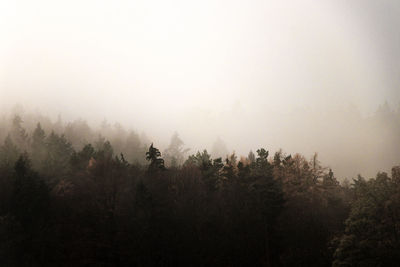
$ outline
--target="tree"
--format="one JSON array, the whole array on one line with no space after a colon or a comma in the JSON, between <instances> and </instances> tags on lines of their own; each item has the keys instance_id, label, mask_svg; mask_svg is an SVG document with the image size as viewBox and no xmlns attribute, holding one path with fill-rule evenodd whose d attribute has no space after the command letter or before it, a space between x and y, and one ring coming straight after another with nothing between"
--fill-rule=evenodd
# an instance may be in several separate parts
<instances>
[{"instance_id":1,"label":"tree","mask_svg":"<svg viewBox=\"0 0 400 267\"><path fill-rule=\"evenodd\" d=\"M110 159L113 157L114 151L114 150L110 142L105 140L104 138L100 137L98 141L97 141L95 145L96 147L96 158L103 159Z\"/></svg>"},{"instance_id":2,"label":"tree","mask_svg":"<svg viewBox=\"0 0 400 267\"><path fill-rule=\"evenodd\" d=\"M41 170L43 166L42 165L43 162L46 156L46 136L44 131L42 128L40 123L38 123L36 128L33 133L32 138L31 148L32 158L32 163L33 167L37 170Z\"/></svg>"},{"instance_id":3,"label":"tree","mask_svg":"<svg viewBox=\"0 0 400 267\"><path fill-rule=\"evenodd\" d=\"M64 131L64 134L68 140L73 146L76 149L80 149L86 144L90 142L92 137L92 133L91 130L86 121L80 119L67 124Z\"/></svg>"},{"instance_id":4,"label":"tree","mask_svg":"<svg viewBox=\"0 0 400 267\"><path fill-rule=\"evenodd\" d=\"M333 266L397 266L400 259L400 227L400 188L394 179L389 177L386 173L378 173L375 179L366 180L359 176L357 180L354 180L353 188L356 198L351 207L351 211L349 216L345 223L346 228L344 234L336 240L337 247L335 251Z\"/></svg>"},{"instance_id":5,"label":"tree","mask_svg":"<svg viewBox=\"0 0 400 267\"><path fill-rule=\"evenodd\" d=\"M211 151L211 155L215 158L222 157L220 158L225 158L228 154L229 153L227 147L225 143L222 139L218 137L216 141L214 143Z\"/></svg>"},{"instance_id":6,"label":"tree","mask_svg":"<svg viewBox=\"0 0 400 267\"><path fill-rule=\"evenodd\" d=\"M5 140L3 145L0 148L0 167L3 168L12 168L12 167L17 160L19 155L19 151L17 147L12 140L10 136L11 135L8 135Z\"/></svg>"},{"instance_id":7,"label":"tree","mask_svg":"<svg viewBox=\"0 0 400 267\"><path fill-rule=\"evenodd\" d=\"M258 157L257 157L255 162L256 164L255 170L260 173L264 173L271 176L272 166L269 162L268 159L269 152L267 151L263 148L257 150Z\"/></svg>"},{"instance_id":8,"label":"tree","mask_svg":"<svg viewBox=\"0 0 400 267\"><path fill-rule=\"evenodd\" d=\"M249 189L253 200L255 210L259 213L263 221L264 249L265 253L265 257L264 261L267 266L275 265L278 260L274 255L276 255L275 249L278 247L278 240L275 234L276 232L276 220L282 210L284 201L283 197L282 184L273 178L272 166L268 160L268 152L263 148L257 150L257 156L254 167L251 170Z\"/></svg>"},{"instance_id":9,"label":"tree","mask_svg":"<svg viewBox=\"0 0 400 267\"><path fill-rule=\"evenodd\" d=\"M202 152L197 152L196 155L191 155L187 160L184 165L194 165L199 168L202 173L203 178L205 183L211 191L215 190L222 184L221 177L221 171L224 165L221 158L212 159L210 154L205 150Z\"/></svg>"},{"instance_id":10,"label":"tree","mask_svg":"<svg viewBox=\"0 0 400 267\"><path fill-rule=\"evenodd\" d=\"M12 136L17 145L22 151L26 151L27 150L28 140L28 134L27 134L25 129L22 126L23 121L19 115L15 115L12 122L12 132L11 130Z\"/></svg>"},{"instance_id":11,"label":"tree","mask_svg":"<svg viewBox=\"0 0 400 267\"><path fill-rule=\"evenodd\" d=\"M90 144L86 144L81 151L77 152L74 151L71 157L71 163L72 167L76 170L84 170L89 166L90 160L94 158L96 153L92 145Z\"/></svg>"},{"instance_id":12,"label":"tree","mask_svg":"<svg viewBox=\"0 0 400 267\"><path fill-rule=\"evenodd\" d=\"M222 169L222 175L229 181L231 181L237 178L238 169L237 166L237 158L234 152L228 157L226 158L225 163L225 164Z\"/></svg>"},{"instance_id":13,"label":"tree","mask_svg":"<svg viewBox=\"0 0 400 267\"><path fill-rule=\"evenodd\" d=\"M190 150L188 148L184 149L184 143L179 137L178 133L176 131L171 138L170 144L164 153L166 162L168 166L172 167L176 167L180 166L183 162L185 154Z\"/></svg>"},{"instance_id":14,"label":"tree","mask_svg":"<svg viewBox=\"0 0 400 267\"><path fill-rule=\"evenodd\" d=\"M151 162L150 163L148 170L149 172L153 172L159 170L165 170L164 161L161 157L161 154L159 150L157 148L153 147L153 143L152 143L149 148L148 152L146 152L146 159Z\"/></svg>"},{"instance_id":15,"label":"tree","mask_svg":"<svg viewBox=\"0 0 400 267\"><path fill-rule=\"evenodd\" d=\"M142 162L144 158L144 152L141 146L141 141L138 134L136 132L132 131L128 134L128 135L126 139L125 145L122 151L126 157L129 162L134 163Z\"/></svg>"},{"instance_id":16,"label":"tree","mask_svg":"<svg viewBox=\"0 0 400 267\"><path fill-rule=\"evenodd\" d=\"M251 151L250 151L248 155L248 160L250 161L250 165L254 164L255 162L255 158L256 158L254 153Z\"/></svg>"},{"instance_id":17,"label":"tree","mask_svg":"<svg viewBox=\"0 0 400 267\"><path fill-rule=\"evenodd\" d=\"M72 155L74 151L71 144L67 140L64 135L59 136L59 135L53 132L45 139L46 147L46 155L45 159L43 163L43 168L42 172L46 177L49 183L53 185L57 183L59 179L65 178L70 171L70 160Z\"/></svg>"}]
</instances>

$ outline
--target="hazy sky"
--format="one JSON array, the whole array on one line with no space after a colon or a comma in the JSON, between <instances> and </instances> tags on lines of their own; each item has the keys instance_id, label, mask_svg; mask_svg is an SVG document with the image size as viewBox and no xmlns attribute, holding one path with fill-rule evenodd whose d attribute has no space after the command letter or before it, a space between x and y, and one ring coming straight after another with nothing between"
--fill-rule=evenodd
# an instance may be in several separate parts
<instances>
[{"instance_id":1,"label":"hazy sky","mask_svg":"<svg viewBox=\"0 0 400 267\"><path fill-rule=\"evenodd\" d=\"M240 143L252 146L273 142L262 136L268 132L261 120L297 108L326 109L339 109L354 105L365 114L374 111L378 105L386 100L396 106L400 100L400 0L272 1L222 1L218 0L186 1L145 0L141 1L34 1L2 0L0 4L0 105L7 108L17 103L36 109L73 118L80 117L99 121L106 118L157 136L162 134L165 141L177 129L189 144L207 145L218 136L225 138L231 147L240 146L239 141L245 135L253 134L253 141ZM270 146L285 148L284 142Z\"/></svg>"}]
</instances>

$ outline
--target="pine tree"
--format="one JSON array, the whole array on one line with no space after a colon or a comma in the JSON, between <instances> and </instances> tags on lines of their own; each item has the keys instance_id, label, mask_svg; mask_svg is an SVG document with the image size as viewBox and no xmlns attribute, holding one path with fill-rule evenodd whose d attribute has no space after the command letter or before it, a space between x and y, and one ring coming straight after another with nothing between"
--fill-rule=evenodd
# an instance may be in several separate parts
<instances>
[{"instance_id":1,"label":"pine tree","mask_svg":"<svg viewBox=\"0 0 400 267\"><path fill-rule=\"evenodd\" d=\"M27 134L25 129L22 126L23 121L19 115L15 115L12 122L12 129L11 131L12 137L21 151L27 151L28 141L28 134Z\"/></svg>"},{"instance_id":2,"label":"pine tree","mask_svg":"<svg viewBox=\"0 0 400 267\"><path fill-rule=\"evenodd\" d=\"M153 147L153 143L152 143L149 148L148 152L146 152L146 159L151 162L150 163L148 170L149 172L153 172L159 170L165 170L164 161L161 157L161 154L159 150L157 148Z\"/></svg>"},{"instance_id":3,"label":"pine tree","mask_svg":"<svg viewBox=\"0 0 400 267\"><path fill-rule=\"evenodd\" d=\"M44 131L42 128L40 123L38 123L36 128L33 133L32 138L31 148L32 154L32 163L33 167L37 170L41 170L42 168L42 164L46 156L46 144L45 140L46 136Z\"/></svg>"},{"instance_id":4,"label":"pine tree","mask_svg":"<svg viewBox=\"0 0 400 267\"><path fill-rule=\"evenodd\" d=\"M3 168L12 168L17 160L19 155L19 151L17 147L12 140L10 136L11 135L8 135L5 140L3 145L0 148L0 167Z\"/></svg>"},{"instance_id":5,"label":"pine tree","mask_svg":"<svg viewBox=\"0 0 400 267\"><path fill-rule=\"evenodd\" d=\"M170 144L164 153L167 164L172 167L176 167L180 166L183 162L185 154L186 154L189 149L185 149L183 148L184 144L182 140L179 137L178 133L175 132L173 136L171 138Z\"/></svg>"}]
</instances>

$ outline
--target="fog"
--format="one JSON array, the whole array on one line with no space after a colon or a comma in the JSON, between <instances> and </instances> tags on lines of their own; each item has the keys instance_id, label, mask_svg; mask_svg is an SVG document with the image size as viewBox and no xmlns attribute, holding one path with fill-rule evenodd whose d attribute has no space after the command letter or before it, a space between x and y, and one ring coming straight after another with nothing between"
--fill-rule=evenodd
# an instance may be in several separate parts
<instances>
[{"instance_id":1,"label":"fog","mask_svg":"<svg viewBox=\"0 0 400 267\"><path fill-rule=\"evenodd\" d=\"M167 146L172 134L177 131L192 153L203 148L211 149L217 137L225 142L230 152L245 155L251 150L264 147L272 152L282 149L286 153L300 153L308 157L317 151L323 164L332 168L339 177L353 177L359 173L372 177L379 170L387 171L400 161L399 113L400 93L400 4L397 0L385 1L360 0L350 1L290 1L283 3L275 1L65 1L7 1L0 2L0 112L7 114L18 103L28 112L39 112L56 120L60 114L65 122L81 118L97 128L104 119L112 123L119 122L125 127L146 133L149 139L162 148ZM389 120L387 114L396 114L396 119Z\"/></svg>"}]
</instances>

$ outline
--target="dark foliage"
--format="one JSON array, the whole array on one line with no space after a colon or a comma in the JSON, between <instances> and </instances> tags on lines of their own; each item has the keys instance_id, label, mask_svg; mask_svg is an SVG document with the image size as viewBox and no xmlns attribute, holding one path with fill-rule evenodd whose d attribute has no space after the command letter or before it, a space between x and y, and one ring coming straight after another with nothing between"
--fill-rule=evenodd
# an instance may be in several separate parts
<instances>
[{"instance_id":1,"label":"dark foliage","mask_svg":"<svg viewBox=\"0 0 400 267\"><path fill-rule=\"evenodd\" d=\"M284 155L281 151L270 157L268 151L262 148L239 161L234 153L226 158L213 159L206 150L190 156L184 162L183 142L175 135L167 152L170 168L166 168L160 151L151 144L147 152L135 133L127 134L127 142L120 141L118 150L106 138L90 136L93 131L83 122L78 125L86 133L82 138L74 132L74 125L70 124L67 132L46 132L39 123L33 132L24 130L20 116L12 121L13 129L0 147L0 266L332 266L397 266L400 259L400 167L393 167L392 176L380 172L375 179L366 180L360 176L352 185L340 185L332 171L321 166L316 155L309 161L300 155ZM66 135L79 141L93 139L93 144L71 144Z\"/></svg>"}]
</instances>

